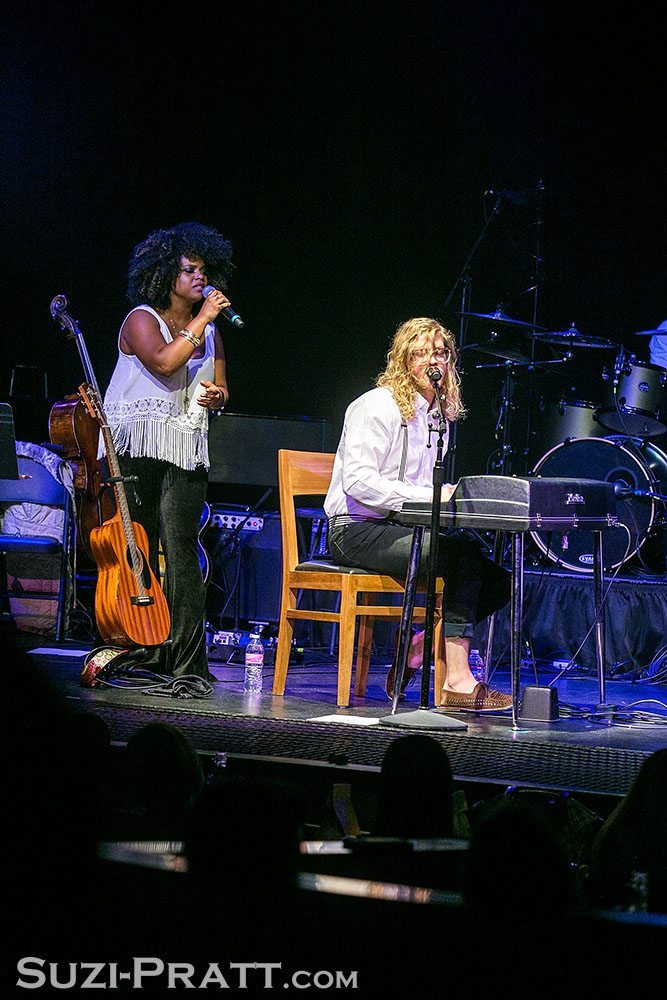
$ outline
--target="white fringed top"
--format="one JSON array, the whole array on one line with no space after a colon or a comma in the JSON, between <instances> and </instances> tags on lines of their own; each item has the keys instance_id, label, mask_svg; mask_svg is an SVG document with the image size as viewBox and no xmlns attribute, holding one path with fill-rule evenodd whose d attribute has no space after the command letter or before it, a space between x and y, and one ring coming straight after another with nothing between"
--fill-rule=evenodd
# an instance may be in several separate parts
<instances>
[{"instance_id":1,"label":"white fringed top","mask_svg":"<svg viewBox=\"0 0 667 1000\"><path fill-rule=\"evenodd\" d=\"M177 373L169 377L159 376L148 370L135 355L125 355L120 348L120 333L118 359L104 399L104 408L116 451L134 457L149 457L167 461L189 471L200 465L209 467L208 442L209 410L196 402L201 390L199 383L203 380L214 381L214 325L208 324L204 332L204 355L198 359L194 357ZM127 314L142 308L157 318L162 335L167 343L174 340L167 325L155 310L144 304ZM104 445L100 436L99 457L105 455Z\"/></svg>"}]
</instances>

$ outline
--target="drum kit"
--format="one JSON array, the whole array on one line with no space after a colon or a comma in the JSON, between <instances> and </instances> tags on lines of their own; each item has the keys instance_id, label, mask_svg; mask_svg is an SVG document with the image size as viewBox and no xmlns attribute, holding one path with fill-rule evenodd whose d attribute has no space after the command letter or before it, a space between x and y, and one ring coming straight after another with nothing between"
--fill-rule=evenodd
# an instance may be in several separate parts
<instances>
[{"instance_id":1,"label":"drum kit","mask_svg":"<svg viewBox=\"0 0 667 1000\"><path fill-rule=\"evenodd\" d=\"M667 369L641 361L612 340L580 333L573 324L567 331L549 331L525 321L512 319L499 307L491 313L460 312L464 318L493 324L493 332L486 340L464 347L502 360L475 366L479 368L503 367L505 376L496 431L500 446L494 468L502 473L603 480L619 485L618 519L623 531L605 532L605 568L614 570L631 561L652 573L665 573L663 536L667 522L667 455L654 441L667 432ZM591 350L616 351L614 363L602 368L599 376L600 388L597 401L562 396L557 399L541 393L532 429L529 405L526 440L535 442L532 448L514 449L511 443L511 418L517 378L522 370L528 373L580 359L580 353ZM540 530L530 533L540 552L551 562L578 573L594 573L592 533L581 530L558 536ZM512 459L520 454L527 461L536 444L541 457L528 469L512 468ZM537 361L535 345L548 345L554 356ZM506 331L515 331L533 342L523 351L521 341L507 336ZM666 334L666 329L641 331L641 335ZM530 400L534 395L532 390L524 394Z\"/></svg>"}]
</instances>

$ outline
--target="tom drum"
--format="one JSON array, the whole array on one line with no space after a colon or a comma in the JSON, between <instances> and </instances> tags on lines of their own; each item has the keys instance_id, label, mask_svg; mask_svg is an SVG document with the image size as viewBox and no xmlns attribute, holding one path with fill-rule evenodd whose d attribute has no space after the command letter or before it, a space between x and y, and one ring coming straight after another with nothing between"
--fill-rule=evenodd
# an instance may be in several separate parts
<instances>
[{"instance_id":1,"label":"tom drum","mask_svg":"<svg viewBox=\"0 0 667 1000\"><path fill-rule=\"evenodd\" d=\"M667 370L660 366L629 360L618 374L618 383L614 393L614 380L605 374L606 383L599 413L600 422L607 430L632 437L651 438L661 436L667 429L667 397Z\"/></svg>"},{"instance_id":2,"label":"tom drum","mask_svg":"<svg viewBox=\"0 0 667 1000\"><path fill-rule=\"evenodd\" d=\"M545 402L541 404L538 417L536 438L539 445L539 454L544 455L546 451L567 439L589 437L603 437L608 432L600 425L596 406L593 402L575 399L568 400L563 398L557 401Z\"/></svg>"}]
</instances>

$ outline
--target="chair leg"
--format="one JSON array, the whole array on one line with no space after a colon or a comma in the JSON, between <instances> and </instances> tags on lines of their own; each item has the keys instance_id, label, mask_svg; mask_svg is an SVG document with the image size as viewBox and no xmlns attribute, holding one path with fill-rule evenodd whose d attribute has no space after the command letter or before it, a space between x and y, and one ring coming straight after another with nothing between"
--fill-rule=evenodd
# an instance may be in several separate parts
<instances>
[{"instance_id":1,"label":"chair leg","mask_svg":"<svg viewBox=\"0 0 667 1000\"><path fill-rule=\"evenodd\" d=\"M293 621L285 613L296 606L297 598L295 591L287 588L282 594L280 617L278 629L278 640L275 657L273 687L273 695L284 695L286 680L293 637L294 627Z\"/></svg>"},{"instance_id":2,"label":"chair leg","mask_svg":"<svg viewBox=\"0 0 667 1000\"><path fill-rule=\"evenodd\" d=\"M359 628L357 642L357 651L355 669L355 683L354 692L356 696L362 697L366 695L368 677L372 644L374 619L363 615L359 619Z\"/></svg>"},{"instance_id":3,"label":"chair leg","mask_svg":"<svg viewBox=\"0 0 667 1000\"><path fill-rule=\"evenodd\" d=\"M341 592L341 602L338 659L337 707L349 707L350 692L352 673L352 662L354 651L355 628L356 622L356 594L348 588Z\"/></svg>"}]
</instances>

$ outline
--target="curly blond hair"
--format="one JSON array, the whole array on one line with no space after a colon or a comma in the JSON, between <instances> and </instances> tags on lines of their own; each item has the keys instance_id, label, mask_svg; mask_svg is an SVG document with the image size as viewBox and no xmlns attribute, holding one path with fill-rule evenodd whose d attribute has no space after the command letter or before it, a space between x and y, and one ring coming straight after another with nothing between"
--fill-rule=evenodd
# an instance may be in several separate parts
<instances>
[{"instance_id":1,"label":"curly blond hair","mask_svg":"<svg viewBox=\"0 0 667 1000\"><path fill-rule=\"evenodd\" d=\"M415 411L415 393L419 387L411 372L412 354L416 340L426 333L432 346L436 335L440 334L451 355L443 380L442 389L445 401L445 416L450 421L461 419L466 412L462 402L460 390L460 378L456 368L457 352L453 334L436 319L424 317L418 317L406 321L398 326L387 354L387 363L385 369L376 379L376 385L390 390L403 418L408 421L413 418Z\"/></svg>"}]
</instances>

